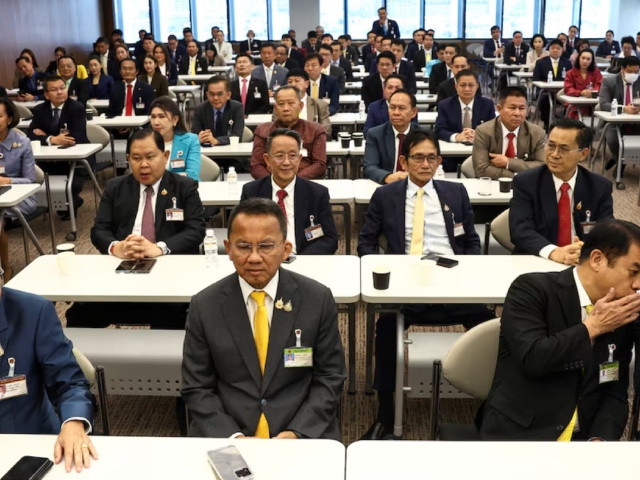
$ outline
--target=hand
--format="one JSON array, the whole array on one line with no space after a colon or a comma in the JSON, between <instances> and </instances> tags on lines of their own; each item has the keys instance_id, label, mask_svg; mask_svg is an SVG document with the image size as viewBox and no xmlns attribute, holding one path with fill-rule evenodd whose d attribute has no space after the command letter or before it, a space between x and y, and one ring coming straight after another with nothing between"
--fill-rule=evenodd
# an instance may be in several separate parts
<instances>
[{"instance_id":1,"label":"hand","mask_svg":"<svg viewBox=\"0 0 640 480\"><path fill-rule=\"evenodd\" d=\"M35 97L32 95L28 93L22 93L24 94L19 94L17 98L16 96L17 101L22 102L34 101Z\"/></svg>"},{"instance_id":2,"label":"hand","mask_svg":"<svg viewBox=\"0 0 640 480\"><path fill-rule=\"evenodd\" d=\"M33 130L33 133L38 136L47 136L46 132L38 128L37 128Z\"/></svg>"},{"instance_id":3,"label":"hand","mask_svg":"<svg viewBox=\"0 0 640 480\"><path fill-rule=\"evenodd\" d=\"M514 56L510 57L509 57L511 61L515 61L514 62L516 61L516 57L512 57Z\"/></svg>"},{"instance_id":4,"label":"hand","mask_svg":"<svg viewBox=\"0 0 640 480\"><path fill-rule=\"evenodd\" d=\"M631 104L627 105L626 104L623 108L623 112L625 113L632 114L637 114L640 110L635 105Z\"/></svg>"},{"instance_id":5,"label":"hand","mask_svg":"<svg viewBox=\"0 0 640 480\"><path fill-rule=\"evenodd\" d=\"M604 333L612 331L637 319L640 308L640 294L634 292L616 300L615 297L615 289L612 287L607 294L596 302L593 310L584 323L588 330L591 340Z\"/></svg>"},{"instance_id":6,"label":"hand","mask_svg":"<svg viewBox=\"0 0 640 480\"><path fill-rule=\"evenodd\" d=\"M298 437L294 432L290 431L282 431L277 435L272 438L277 439L298 439Z\"/></svg>"},{"instance_id":7,"label":"hand","mask_svg":"<svg viewBox=\"0 0 640 480\"><path fill-rule=\"evenodd\" d=\"M461 142L465 141L469 142L473 142L475 134L475 130L468 128L466 128L460 133L455 136L457 142Z\"/></svg>"},{"instance_id":8,"label":"hand","mask_svg":"<svg viewBox=\"0 0 640 480\"><path fill-rule=\"evenodd\" d=\"M56 464L61 463L64 454L65 466L66 472L70 472L74 463L78 473L84 467L89 469L91 456L94 460L98 460L98 454L89 437L85 432L85 425L82 421L76 420L70 420L63 425L54 447L54 460Z\"/></svg>"},{"instance_id":9,"label":"hand","mask_svg":"<svg viewBox=\"0 0 640 480\"><path fill-rule=\"evenodd\" d=\"M585 89L580 92L580 96L587 97L587 98L591 98L591 90L587 89Z\"/></svg>"},{"instance_id":10,"label":"hand","mask_svg":"<svg viewBox=\"0 0 640 480\"><path fill-rule=\"evenodd\" d=\"M11 184L11 178L9 177L4 176L0 176L0 185L6 185Z\"/></svg>"},{"instance_id":11,"label":"hand","mask_svg":"<svg viewBox=\"0 0 640 480\"><path fill-rule=\"evenodd\" d=\"M494 167L501 168L506 168L508 164L509 160L506 156L507 155L489 153L490 158L490 162Z\"/></svg>"},{"instance_id":12,"label":"hand","mask_svg":"<svg viewBox=\"0 0 640 480\"><path fill-rule=\"evenodd\" d=\"M274 95L274 94L273 90L269 89L268 92L269 97L273 97Z\"/></svg>"},{"instance_id":13,"label":"hand","mask_svg":"<svg viewBox=\"0 0 640 480\"><path fill-rule=\"evenodd\" d=\"M162 255L162 250L155 244L151 242L141 235L131 234L125 238L125 240L117 243L114 249L114 254L120 258L133 259L154 258Z\"/></svg>"},{"instance_id":14,"label":"hand","mask_svg":"<svg viewBox=\"0 0 640 480\"><path fill-rule=\"evenodd\" d=\"M389 183L407 178L408 174L406 171L400 171L387 175L384 179L384 183Z\"/></svg>"},{"instance_id":15,"label":"hand","mask_svg":"<svg viewBox=\"0 0 640 480\"><path fill-rule=\"evenodd\" d=\"M553 250L548 258L558 263L561 263L567 265L577 265L580 257L581 249L584 243L576 236L573 243L562 247L558 247Z\"/></svg>"},{"instance_id":16,"label":"hand","mask_svg":"<svg viewBox=\"0 0 640 480\"><path fill-rule=\"evenodd\" d=\"M204 143L209 143L214 146L214 137L210 129L207 129L202 131L198 134L199 141L201 144Z\"/></svg>"},{"instance_id":17,"label":"hand","mask_svg":"<svg viewBox=\"0 0 640 480\"><path fill-rule=\"evenodd\" d=\"M72 137L68 135L58 135L56 136L52 136L50 140L51 144L54 145L62 145L64 146L69 145L71 146L76 144L75 139Z\"/></svg>"}]
</instances>

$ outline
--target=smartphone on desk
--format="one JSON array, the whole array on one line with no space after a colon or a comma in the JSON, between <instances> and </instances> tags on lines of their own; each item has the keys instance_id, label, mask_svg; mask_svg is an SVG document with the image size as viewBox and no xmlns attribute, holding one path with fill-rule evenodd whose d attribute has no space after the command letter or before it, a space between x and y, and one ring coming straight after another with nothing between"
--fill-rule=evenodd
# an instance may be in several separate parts
<instances>
[{"instance_id":1,"label":"smartphone on desk","mask_svg":"<svg viewBox=\"0 0 640 480\"><path fill-rule=\"evenodd\" d=\"M442 257L434 253L429 253L420 259L425 259L434 260L438 266L441 266L447 268L451 268L458 265L459 261L452 259Z\"/></svg>"},{"instance_id":2,"label":"smartphone on desk","mask_svg":"<svg viewBox=\"0 0 640 480\"><path fill-rule=\"evenodd\" d=\"M120 263L116 269L116 273L137 274L148 274L156 263L156 259L143 259L141 260L124 260Z\"/></svg>"},{"instance_id":3,"label":"smartphone on desk","mask_svg":"<svg viewBox=\"0 0 640 480\"><path fill-rule=\"evenodd\" d=\"M37 480L43 478L53 465L53 462L47 458L30 456L23 456L0 480Z\"/></svg>"},{"instance_id":4,"label":"smartphone on desk","mask_svg":"<svg viewBox=\"0 0 640 480\"><path fill-rule=\"evenodd\" d=\"M289 264L293 263L296 259L297 257L293 255L291 255L286 258L288 259L283 260L283 262L281 263Z\"/></svg>"},{"instance_id":5,"label":"smartphone on desk","mask_svg":"<svg viewBox=\"0 0 640 480\"><path fill-rule=\"evenodd\" d=\"M251 480L256 478L237 448L232 445L207 452L208 459L216 475L219 480Z\"/></svg>"},{"instance_id":6,"label":"smartphone on desk","mask_svg":"<svg viewBox=\"0 0 640 480\"><path fill-rule=\"evenodd\" d=\"M2 185L4 186L0 186L0 195L1 195L6 192L10 190L11 189L11 185Z\"/></svg>"},{"instance_id":7,"label":"smartphone on desk","mask_svg":"<svg viewBox=\"0 0 640 480\"><path fill-rule=\"evenodd\" d=\"M62 145L57 147L59 148L57 149L67 149L73 146L74 145Z\"/></svg>"}]
</instances>

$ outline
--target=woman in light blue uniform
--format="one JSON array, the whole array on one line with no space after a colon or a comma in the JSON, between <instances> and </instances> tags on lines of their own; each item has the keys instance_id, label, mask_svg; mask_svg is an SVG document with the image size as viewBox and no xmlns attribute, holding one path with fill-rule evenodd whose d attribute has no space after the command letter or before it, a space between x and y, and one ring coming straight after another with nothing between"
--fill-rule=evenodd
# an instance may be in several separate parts
<instances>
[{"instance_id":1,"label":"woman in light blue uniform","mask_svg":"<svg viewBox=\"0 0 640 480\"><path fill-rule=\"evenodd\" d=\"M185 175L199 182L200 166L200 146L197 135L188 132L177 104L169 96L161 96L154 100L150 107L150 123L152 128L163 136L165 144L165 149L170 151L167 169L178 174Z\"/></svg>"}]
</instances>

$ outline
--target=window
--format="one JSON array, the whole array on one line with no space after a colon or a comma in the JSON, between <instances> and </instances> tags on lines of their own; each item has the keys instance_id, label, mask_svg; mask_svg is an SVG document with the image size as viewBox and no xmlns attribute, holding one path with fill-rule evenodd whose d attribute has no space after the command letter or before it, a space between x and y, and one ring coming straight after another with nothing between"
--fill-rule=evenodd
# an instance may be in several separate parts
<instances>
[{"instance_id":1,"label":"window","mask_svg":"<svg viewBox=\"0 0 640 480\"><path fill-rule=\"evenodd\" d=\"M139 40L138 31L144 28L147 32L151 31L149 3L140 1L136 2L117 0L114 3L114 14L116 21L116 28L122 29L124 38L127 42L132 43Z\"/></svg>"},{"instance_id":2,"label":"window","mask_svg":"<svg viewBox=\"0 0 640 480\"><path fill-rule=\"evenodd\" d=\"M229 2L231 28L225 37L228 39L244 39L248 30L253 30L257 38L267 39L269 36L267 26L267 8L266 1L252 0L233 0Z\"/></svg>"},{"instance_id":3,"label":"window","mask_svg":"<svg viewBox=\"0 0 640 480\"><path fill-rule=\"evenodd\" d=\"M413 0L387 0L388 18L395 20L398 24L401 38L412 38L412 31L420 27L419 21L421 14L420 10L422 2ZM373 22L375 18L369 21ZM377 10L374 14L377 15Z\"/></svg>"},{"instance_id":4,"label":"window","mask_svg":"<svg viewBox=\"0 0 640 480\"><path fill-rule=\"evenodd\" d=\"M182 28L191 26L190 15L190 9L189 0L153 0L153 10L158 13L154 16L157 20L157 29L154 29L155 39L165 42L169 34L173 34L182 39Z\"/></svg>"},{"instance_id":5,"label":"window","mask_svg":"<svg viewBox=\"0 0 640 480\"><path fill-rule=\"evenodd\" d=\"M579 0L572 2L565 0L546 0L545 4L544 21L544 36L548 39L555 38L560 32L568 33L569 26L574 25L574 18L578 16L573 14L579 10Z\"/></svg>"},{"instance_id":6,"label":"window","mask_svg":"<svg viewBox=\"0 0 640 480\"><path fill-rule=\"evenodd\" d=\"M366 39L368 30L370 31L374 20L378 18L376 5L381 5L381 3L375 3L368 0L347 0L347 9L348 15L347 19L348 23L347 28L347 32L351 35L353 39ZM339 15L337 11L335 15Z\"/></svg>"},{"instance_id":7,"label":"window","mask_svg":"<svg viewBox=\"0 0 640 480\"><path fill-rule=\"evenodd\" d=\"M515 30L520 30L525 38L530 38L534 33L534 25L536 6L536 2L529 0L503 0L503 33L505 37L510 38Z\"/></svg>"},{"instance_id":8,"label":"window","mask_svg":"<svg viewBox=\"0 0 640 480\"><path fill-rule=\"evenodd\" d=\"M225 39L229 41L229 31L227 21L227 0L221 0L191 0L194 10L193 14L194 22L193 26L194 32L194 36L201 41L211 38L211 28L216 25L225 32ZM243 36L247 32L242 32Z\"/></svg>"},{"instance_id":9,"label":"window","mask_svg":"<svg viewBox=\"0 0 640 480\"><path fill-rule=\"evenodd\" d=\"M617 12L612 12L612 4L611 0L582 0L582 15L579 36L583 38L600 38L604 37L607 30L611 29L616 30L611 26L615 24L613 19L617 19ZM623 35L619 35L613 38L619 39Z\"/></svg>"},{"instance_id":10,"label":"window","mask_svg":"<svg viewBox=\"0 0 640 480\"><path fill-rule=\"evenodd\" d=\"M455 38L460 37L459 18L459 4L458 0L426 0L424 12L424 29L434 28L436 38Z\"/></svg>"},{"instance_id":11,"label":"window","mask_svg":"<svg viewBox=\"0 0 640 480\"><path fill-rule=\"evenodd\" d=\"M497 17L496 6L497 1L491 0L467 0L466 4L465 19L466 30L465 37L470 38L490 38L490 30L493 25L500 24ZM425 8L425 18L428 14ZM424 25L427 25L426 20Z\"/></svg>"},{"instance_id":12,"label":"window","mask_svg":"<svg viewBox=\"0 0 640 480\"><path fill-rule=\"evenodd\" d=\"M345 26L344 22L345 18L344 11L344 0L319 0L320 22L318 23L324 27L326 33L331 33L337 40L337 36L345 33ZM306 32L303 32L303 36L300 38L306 38ZM361 38L359 34L356 38ZM366 38L366 31L364 36Z\"/></svg>"},{"instance_id":13,"label":"window","mask_svg":"<svg viewBox=\"0 0 640 480\"><path fill-rule=\"evenodd\" d=\"M270 38L277 40L281 39L281 35L287 33L290 27L290 23L289 0L270 0L270 15L271 33Z\"/></svg>"}]
</instances>

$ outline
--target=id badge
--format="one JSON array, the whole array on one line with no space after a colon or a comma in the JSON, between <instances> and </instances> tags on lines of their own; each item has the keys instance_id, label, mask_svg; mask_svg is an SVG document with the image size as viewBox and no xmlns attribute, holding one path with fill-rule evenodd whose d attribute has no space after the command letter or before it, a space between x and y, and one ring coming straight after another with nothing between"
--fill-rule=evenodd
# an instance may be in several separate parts
<instances>
[{"instance_id":1,"label":"id badge","mask_svg":"<svg viewBox=\"0 0 640 480\"><path fill-rule=\"evenodd\" d=\"M321 224L314 225L314 216L311 214L310 219L311 226L304 230L305 237L307 241L311 241L320 238L324 236L323 230Z\"/></svg>"},{"instance_id":2,"label":"id badge","mask_svg":"<svg viewBox=\"0 0 640 480\"><path fill-rule=\"evenodd\" d=\"M4 175L5 173L5 166L0 166L0 175Z\"/></svg>"},{"instance_id":3,"label":"id badge","mask_svg":"<svg viewBox=\"0 0 640 480\"><path fill-rule=\"evenodd\" d=\"M177 201L176 197L172 197L173 207L165 210L166 221L184 221L184 210L177 208Z\"/></svg>"},{"instance_id":4,"label":"id badge","mask_svg":"<svg viewBox=\"0 0 640 480\"><path fill-rule=\"evenodd\" d=\"M11 398L28 394L27 387L26 375L19 375L15 376L0 378L0 401Z\"/></svg>"},{"instance_id":5,"label":"id badge","mask_svg":"<svg viewBox=\"0 0 640 480\"><path fill-rule=\"evenodd\" d=\"M261 99L261 93L256 89L254 92L254 98L257 99Z\"/></svg>"},{"instance_id":6,"label":"id badge","mask_svg":"<svg viewBox=\"0 0 640 480\"><path fill-rule=\"evenodd\" d=\"M183 169L186 167L186 163L184 159L175 159L170 161L170 165L172 170L175 169Z\"/></svg>"},{"instance_id":7,"label":"id badge","mask_svg":"<svg viewBox=\"0 0 640 480\"><path fill-rule=\"evenodd\" d=\"M313 348L309 347L302 347L301 336L302 332L301 329L296 329L294 332L296 336L296 344L295 346L284 349L284 367L288 368L313 367Z\"/></svg>"},{"instance_id":8,"label":"id badge","mask_svg":"<svg viewBox=\"0 0 640 480\"><path fill-rule=\"evenodd\" d=\"M454 224L453 231L454 237L460 236L465 234L464 225L461 223L456 223L458 224Z\"/></svg>"},{"instance_id":9,"label":"id badge","mask_svg":"<svg viewBox=\"0 0 640 480\"><path fill-rule=\"evenodd\" d=\"M138 102L135 107L137 109L145 109L145 107L144 103Z\"/></svg>"},{"instance_id":10,"label":"id badge","mask_svg":"<svg viewBox=\"0 0 640 480\"><path fill-rule=\"evenodd\" d=\"M590 220L591 213L588 209L585 213L586 213L586 219L585 221L580 223L581 226L585 235L590 233L590 232L595 225L597 223L595 222Z\"/></svg>"},{"instance_id":11,"label":"id badge","mask_svg":"<svg viewBox=\"0 0 640 480\"><path fill-rule=\"evenodd\" d=\"M608 346L609 354L608 361L600 364L599 367L599 384L601 384L619 380L619 361L614 361L613 357L613 353L616 348L616 344L609 344Z\"/></svg>"}]
</instances>

